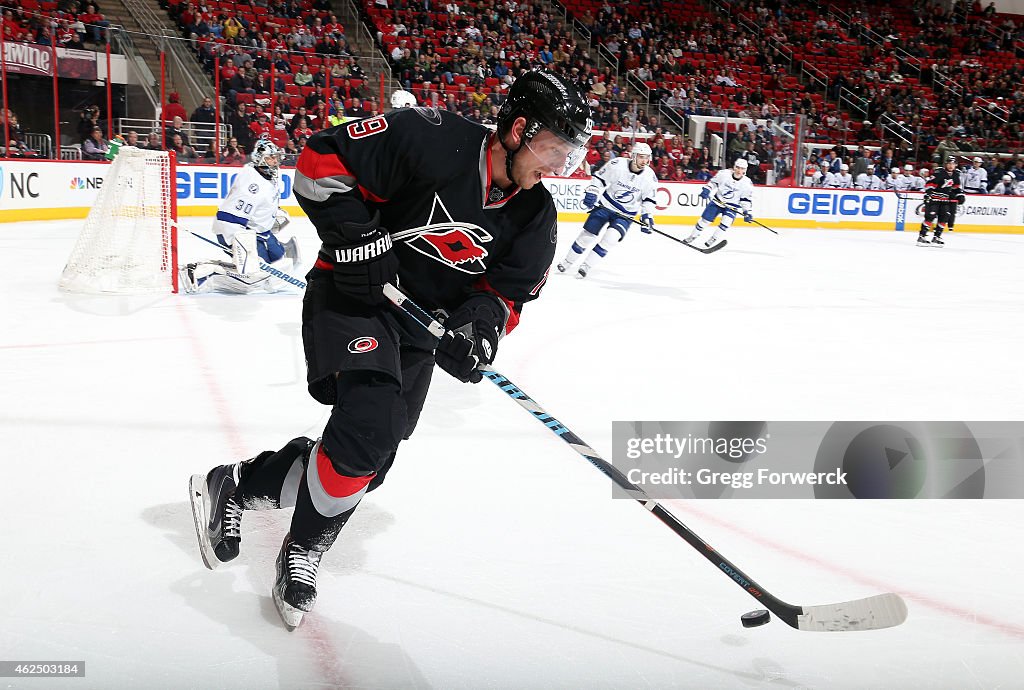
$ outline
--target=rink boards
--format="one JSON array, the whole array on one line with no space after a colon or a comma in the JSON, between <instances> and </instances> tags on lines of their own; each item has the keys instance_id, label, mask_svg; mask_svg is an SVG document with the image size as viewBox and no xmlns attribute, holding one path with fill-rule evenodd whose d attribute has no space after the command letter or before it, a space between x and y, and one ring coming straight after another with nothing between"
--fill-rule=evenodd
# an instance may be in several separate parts
<instances>
[{"instance_id":1,"label":"rink boards","mask_svg":"<svg viewBox=\"0 0 1024 690\"><path fill-rule=\"evenodd\" d=\"M893 192L769 187L755 187L754 214L760 222L778 228L893 230L916 230L921 220L922 197L918 194L902 198ZM102 162L68 161L1 161L0 166L0 222L78 218L84 218L96 200L109 164ZM219 166L179 166L176 176L178 215L211 217L229 189L238 168ZM958 209L957 231L971 232L1024 233L1024 197L988 196L967 196L967 203ZM660 183L656 193L658 224L694 224L704 208L700 183ZM581 204L589 179L550 178L543 181L554 197L561 221L580 222L586 217ZM283 169L281 205L291 213L301 214L292 191L294 169Z\"/></svg>"}]
</instances>

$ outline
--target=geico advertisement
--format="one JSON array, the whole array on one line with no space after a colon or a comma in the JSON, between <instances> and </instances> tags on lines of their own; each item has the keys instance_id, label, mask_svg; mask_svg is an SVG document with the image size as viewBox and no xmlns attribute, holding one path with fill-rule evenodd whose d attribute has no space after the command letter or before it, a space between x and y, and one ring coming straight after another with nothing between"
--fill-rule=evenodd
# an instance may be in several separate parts
<instances>
[{"instance_id":1,"label":"geico advertisement","mask_svg":"<svg viewBox=\"0 0 1024 690\"><path fill-rule=\"evenodd\" d=\"M773 222L781 227L903 230L918 229L923 213L923 194L907 195L884 191L839 190L802 188L754 187L753 210L755 217L764 222ZM969 196L965 204L958 208L958 226L976 231L1018 232L1024 224L1024 197ZM700 198L702 183L662 183L655 190L655 203L662 223L694 223L706 206L706 201ZM579 220L584 212L582 201L589 179L553 178L545 180L545 185L552 194L558 211L569 215L569 219Z\"/></svg>"}]
</instances>

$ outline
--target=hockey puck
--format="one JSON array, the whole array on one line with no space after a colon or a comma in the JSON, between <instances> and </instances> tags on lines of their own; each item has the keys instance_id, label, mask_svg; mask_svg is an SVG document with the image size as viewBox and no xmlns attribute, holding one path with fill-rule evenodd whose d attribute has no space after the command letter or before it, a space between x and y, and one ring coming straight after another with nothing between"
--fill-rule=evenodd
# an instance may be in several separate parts
<instances>
[{"instance_id":1,"label":"hockey puck","mask_svg":"<svg viewBox=\"0 0 1024 690\"><path fill-rule=\"evenodd\" d=\"M769 611L765 610L756 610L743 614L741 617L741 622L744 628L749 628L757 627L767 623L771 620Z\"/></svg>"}]
</instances>

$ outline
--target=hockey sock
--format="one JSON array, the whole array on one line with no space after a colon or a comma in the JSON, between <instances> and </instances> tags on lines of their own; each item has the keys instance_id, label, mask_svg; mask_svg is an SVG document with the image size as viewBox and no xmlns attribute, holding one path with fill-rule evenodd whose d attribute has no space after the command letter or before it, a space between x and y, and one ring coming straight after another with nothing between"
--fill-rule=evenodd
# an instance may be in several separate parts
<instances>
[{"instance_id":1,"label":"hockey sock","mask_svg":"<svg viewBox=\"0 0 1024 690\"><path fill-rule=\"evenodd\" d=\"M572 264L584 257L598 240L598 236L584 230L576 239L567 253L563 263Z\"/></svg>"},{"instance_id":2,"label":"hockey sock","mask_svg":"<svg viewBox=\"0 0 1024 690\"><path fill-rule=\"evenodd\" d=\"M694 230L687 239L687 240L691 241L695 240L708 226L702 217L697 223Z\"/></svg>"},{"instance_id":3,"label":"hockey sock","mask_svg":"<svg viewBox=\"0 0 1024 690\"><path fill-rule=\"evenodd\" d=\"M340 473L323 449L322 444L318 444L314 449L300 481L295 509L291 524L291 534L294 542L308 549L323 552L329 549L366 492L368 484L374 479L376 473L363 476L350 476Z\"/></svg>"},{"instance_id":4,"label":"hockey sock","mask_svg":"<svg viewBox=\"0 0 1024 690\"><path fill-rule=\"evenodd\" d=\"M290 441L279 451L265 451L253 458L239 464L239 483L237 494L244 509L251 510L275 509L294 506L302 473L314 442L306 437L298 437Z\"/></svg>"}]
</instances>

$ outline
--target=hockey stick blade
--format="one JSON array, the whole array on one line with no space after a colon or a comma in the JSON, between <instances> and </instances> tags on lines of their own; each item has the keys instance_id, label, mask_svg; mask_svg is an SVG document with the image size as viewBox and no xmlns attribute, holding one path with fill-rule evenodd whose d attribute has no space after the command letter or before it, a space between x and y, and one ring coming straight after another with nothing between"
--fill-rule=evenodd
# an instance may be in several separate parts
<instances>
[{"instance_id":1,"label":"hockey stick blade","mask_svg":"<svg viewBox=\"0 0 1024 690\"><path fill-rule=\"evenodd\" d=\"M724 239L711 247L699 247L689 243L679 240L678 241L685 246L700 252L703 254L710 254L718 251L726 246L729 240ZM666 235L664 235L676 241L677 238Z\"/></svg>"},{"instance_id":2,"label":"hockey stick blade","mask_svg":"<svg viewBox=\"0 0 1024 690\"><path fill-rule=\"evenodd\" d=\"M905 603L898 595L890 593L841 603L804 607L788 604L768 592L713 548L656 500L652 498L641 488L631 483L621 471L605 460L591 447L507 378L488 365L480 367L482 374L598 470L604 474L628 496L639 503L714 565L719 570L783 621L797 630L820 632L869 630L886 628L901 624L908 617ZM386 284L383 293L397 307L439 339L445 332L444 326L393 285Z\"/></svg>"},{"instance_id":3,"label":"hockey stick blade","mask_svg":"<svg viewBox=\"0 0 1024 690\"><path fill-rule=\"evenodd\" d=\"M294 286L304 290L307 285L304 281L274 267L262 260L262 258L258 260L260 269ZM219 248L224 252L229 255L231 254L231 249L220 243L194 231L188 230L191 235L212 245Z\"/></svg>"},{"instance_id":4,"label":"hockey stick blade","mask_svg":"<svg viewBox=\"0 0 1024 690\"><path fill-rule=\"evenodd\" d=\"M874 630L892 627L902 624L906 620L908 613L906 605L902 598L895 594L889 593L841 603L802 607L802 613L797 616L797 628L801 630L827 632L833 631Z\"/></svg>"}]
</instances>

